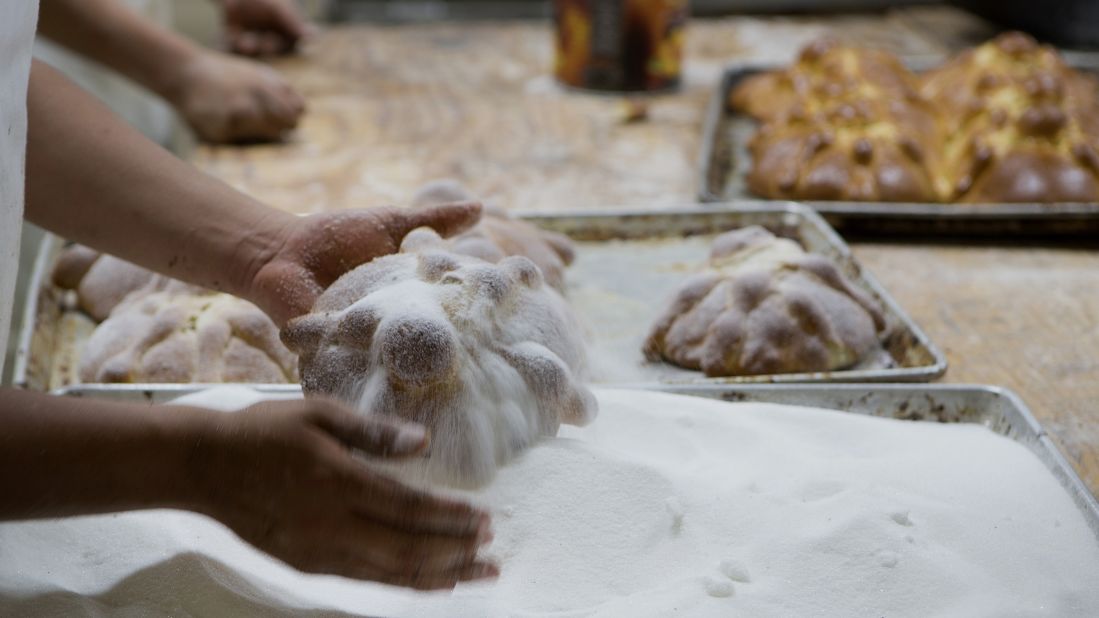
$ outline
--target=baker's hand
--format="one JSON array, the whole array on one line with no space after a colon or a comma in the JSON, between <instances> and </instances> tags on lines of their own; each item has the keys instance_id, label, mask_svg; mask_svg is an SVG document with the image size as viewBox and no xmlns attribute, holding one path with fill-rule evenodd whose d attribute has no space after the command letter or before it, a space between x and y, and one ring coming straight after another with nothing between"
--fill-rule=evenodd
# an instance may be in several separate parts
<instances>
[{"instance_id":1,"label":"baker's hand","mask_svg":"<svg viewBox=\"0 0 1099 618\"><path fill-rule=\"evenodd\" d=\"M308 30L307 24L295 5L289 0L220 0L223 7L225 30L228 48L235 53L252 56L281 54L291 51Z\"/></svg>"},{"instance_id":2,"label":"baker's hand","mask_svg":"<svg viewBox=\"0 0 1099 618\"><path fill-rule=\"evenodd\" d=\"M478 548L491 539L489 515L461 501L437 497L405 487L353 457L353 449L377 457L405 457L419 454L429 442L422 426L359 417L334 402L322 399L264 402L236 413L220 415L195 446L189 461L203 511L219 520L248 542L301 571L369 580L421 589L450 589L460 582L497 576L495 565L475 558Z\"/></svg>"},{"instance_id":3,"label":"baker's hand","mask_svg":"<svg viewBox=\"0 0 1099 618\"><path fill-rule=\"evenodd\" d=\"M374 258L396 252L406 234L417 227L429 226L445 237L464 231L475 224L480 216L481 206L473 201L412 210L385 207L319 214L295 219L282 233L278 248L263 263L256 265L246 297L265 311L280 328L293 318L308 312L319 295L341 275Z\"/></svg>"},{"instance_id":4,"label":"baker's hand","mask_svg":"<svg viewBox=\"0 0 1099 618\"><path fill-rule=\"evenodd\" d=\"M203 141L219 143L277 140L296 126L305 108L304 100L274 69L255 61L236 58L222 53L205 51L180 68L176 86L169 98L186 122Z\"/></svg>"}]
</instances>

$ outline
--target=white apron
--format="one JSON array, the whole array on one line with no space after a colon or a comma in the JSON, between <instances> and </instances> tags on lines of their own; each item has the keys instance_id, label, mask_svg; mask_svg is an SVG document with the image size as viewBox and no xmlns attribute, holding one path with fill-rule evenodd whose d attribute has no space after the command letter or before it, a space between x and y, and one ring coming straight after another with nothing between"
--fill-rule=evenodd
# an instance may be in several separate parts
<instances>
[{"instance_id":1,"label":"white apron","mask_svg":"<svg viewBox=\"0 0 1099 618\"><path fill-rule=\"evenodd\" d=\"M38 0L4 0L0 5L0 371L2 371L11 323L12 306L17 273L24 197L24 178L27 120L26 100L29 71L38 10Z\"/></svg>"}]
</instances>

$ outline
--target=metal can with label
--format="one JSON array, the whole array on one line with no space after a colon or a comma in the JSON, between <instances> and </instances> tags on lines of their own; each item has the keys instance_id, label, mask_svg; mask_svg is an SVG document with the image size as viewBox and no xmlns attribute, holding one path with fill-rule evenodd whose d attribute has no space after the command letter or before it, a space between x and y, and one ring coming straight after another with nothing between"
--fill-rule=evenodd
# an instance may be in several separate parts
<instances>
[{"instance_id":1,"label":"metal can with label","mask_svg":"<svg viewBox=\"0 0 1099 618\"><path fill-rule=\"evenodd\" d=\"M680 82L683 51L684 28L687 15L687 0L555 0L556 48L555 75L560 82L573 87L597 90L629 92L661 91L676 88Z\"/></svg>"}]
</instances>

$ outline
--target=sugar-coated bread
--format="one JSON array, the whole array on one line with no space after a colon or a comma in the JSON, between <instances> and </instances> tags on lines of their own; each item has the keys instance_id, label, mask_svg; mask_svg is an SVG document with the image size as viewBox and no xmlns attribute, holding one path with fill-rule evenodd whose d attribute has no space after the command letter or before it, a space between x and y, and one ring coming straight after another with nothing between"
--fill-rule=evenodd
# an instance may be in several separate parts
<instances>
[{"instance_id":1,"label":"sugar-coated bread","mask_svg":"<svg viewBox=\"0 0 1099 618\"><path fill-rule=\"evenodd\" d=\"M407 236L401 253L378 258L347 273L320 296L311 313L291 321L282 334L283 341L300 356L302 384L306 393L322 393L343 399L363 413L396 417L425 424L433 437L428 457L420 462L423 474L436 481L465 486L482 485L494 476L496 468L542 436L555 434L560 423L584 424L595 415L596 401L584 384L586 361L580 327L565 300L545 282L541 271L526 257L513 255L493 262L450 251L448 243L424 227Z\"/></svg>"},{"instance_id":2,"label":"sugar-coated bread","mask_svg":"<svg viewBox=\"0 0 1099 618\"><path fill-rule=\"evenodd\" d=\"M564 272L576 257L571 239L561 234L541 229L529 223L512 217L504 209L486 203L481 221L471 229L450 239L448 249L452 252L476 257L495 263L506 257L518 255L527 257L540 269L547 282L559 291L565 291ZM412 207L422 207L451 202L468 201L478 199L463 185L454 179L440 179L426 183L418 189L412 200Z\"/></svg>"},{"instance_id":3,"label":"sugar-coated bread","mask_svg":"<svg viewBox=\"0 0 1099 618\"><path fill-rule=\"evenodd\" d=\"M113 256L101 253L80 245L72 245L64 249L55 264L52 276L53 282L61 288L76 290L78 306L98 322L105 320L115 308L129 296L135 294L146 294L158 291L198 292L201 288L169 278Z\"/></svg>"},{"instance_id":4,"label":"sugar-coated bread","mask_svg":"<svg viewBox=\"0 0 1099 618\"><path fill-rule=\"evenodd\" d=\"M777 237L761 227L754 226L725 233L715 239L707 266L685 282L653 326L643 349L649 360L663 360L687 368L700 370L710 377L826 371L850 368L879 346L879 333L886 327L880 307L868 294L850 284L832 263L821 257L808 254L794 241Z\"/></svg>"},{"instance_id":5,"label":"sugar-coated bread","mask_svg":"<svg viewBox=\"0 0 1099 618\"><path fill-rule=\"evenodd\" d=\"M79 307L100 323L81 350L78 373L83 382L138 383L244 382L267 383L294 383L297 379L297 359L280 342L276 325L257 307L241 299L208 290L160 275L115 257L75 244L61 251L51 277L58 287L75 290Z\"/></svg>"},{"instance_id":6,"label":"sugar-coated bread","mask_svg":"<svg viewBox=\"0 0 1099 618\"><path fill-rule=\"evenodd\" d=\"M293 383L297 377L297 358L280 343L277 327L258 307L232 296L218 292L177 290L132 295L114 309L108 319L98 326L82 350L79 369L80 379L85 382L136 383L217 383L228 382Z\"/></svg>"}]
</instances>

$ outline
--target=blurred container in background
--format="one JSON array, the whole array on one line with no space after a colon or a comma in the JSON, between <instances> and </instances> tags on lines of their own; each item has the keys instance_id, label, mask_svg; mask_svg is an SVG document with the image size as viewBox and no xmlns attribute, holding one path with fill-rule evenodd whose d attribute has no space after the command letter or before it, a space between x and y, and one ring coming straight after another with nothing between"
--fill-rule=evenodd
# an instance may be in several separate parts
<instances>
[{"instance_id":1,"label":"blurred container in background","mask_svg":"<svg viewBox=\"0 0 1099 618\"><path fill-rule=\"evenodd\" d=\"M1050 2L1038 2L1034 0L954 0L954 4L970 10L1005 27L1024 30L1042 40L1061 46L1091 48L1099 48L1099 0L1057 0Z\"/></svg>"},{"instance_id":2,"label":"blurred container in background","mask_svg":"<svg viewBox=\"0 0 1099 618\"><path fill-rule=\"evenodd\" d=\"M629 92L662 91L679 86L682 66L684 29L687 16L687 0L556 0L554 5L556 53L555 74L558 80L567 85L584 89Z\"/></svg>"}]
</instances>

